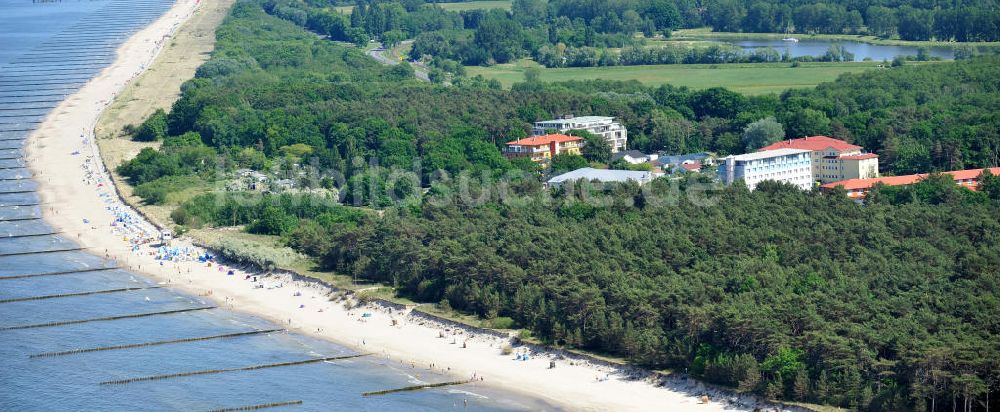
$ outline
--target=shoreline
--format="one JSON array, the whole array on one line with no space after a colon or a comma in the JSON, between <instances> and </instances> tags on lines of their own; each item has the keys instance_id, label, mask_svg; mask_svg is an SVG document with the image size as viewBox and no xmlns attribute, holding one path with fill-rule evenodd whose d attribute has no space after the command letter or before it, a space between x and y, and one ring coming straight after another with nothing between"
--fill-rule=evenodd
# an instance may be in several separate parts
<instances>
[{"instance_id":1,"label":"shoreline","mask_svg":"<svg viewBox=\"0 0 1000 412\"><path fill-rule=\"evenodd\" d=\"M511 354L501 355L504 338L471 332L467 327L442 324L402 310L375 304L347 308L343 300L330 299L342 294L314 279L297 279L293 273L262 274L223 264L208 265L194 258L205 250L192 245L190 239L176 239L174 246L183 252L181 259L162 261L147 241L157 236L159 230L123 201L100 157L93 131L99 117L123 89L154 62L170 37L201 6L197 0L179 0L164 15L133 35L118 48L115 62L54 108L28 139L26 160L39 187L46 222L91 252L118 261L122 267L181 291L213 300L226 308L268 319L293 331L328 340L361 352L372 352L410 365L416 371L428 370L460 378L478 378L483 385L544 400L550 404L575 410L660 410L665 404L672 410L730 410L775 405L719 391L693 380L666 379L667 389L609 367L561 359L556 351L531 345L514 347L514 352L530 353L530 360L514 361ZM711 401L702 404L700 393L710 394ZM550 359L558 363L556 369L549 369ZM724 398L736 399L736 403L718 402ZM246 277L260 277L260 282L247 281Z\"/></svg>"}]
</instances>

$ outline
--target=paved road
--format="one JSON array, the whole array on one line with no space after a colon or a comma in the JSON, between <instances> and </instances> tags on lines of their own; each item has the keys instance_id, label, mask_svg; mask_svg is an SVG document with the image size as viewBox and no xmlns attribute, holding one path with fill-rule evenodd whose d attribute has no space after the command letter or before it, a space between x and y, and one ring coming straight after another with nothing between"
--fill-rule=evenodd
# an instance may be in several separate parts
<instances>
[{"instance_id":1,"label":"paved road","mask_svg":"<svg viewBox=\"0 0 1000 412\"><path fill-rule=\"evenodd\" d=\"M380 46L366 52L368 55L383 65L395 65L400 63L400 61L394 58L387 56L388 51L386 50L380 45ZM413 67L416 78L423 81L430 81L427 71L422 66L415 64L411 64L411 67Z\"/></svg>"}]
</instances>

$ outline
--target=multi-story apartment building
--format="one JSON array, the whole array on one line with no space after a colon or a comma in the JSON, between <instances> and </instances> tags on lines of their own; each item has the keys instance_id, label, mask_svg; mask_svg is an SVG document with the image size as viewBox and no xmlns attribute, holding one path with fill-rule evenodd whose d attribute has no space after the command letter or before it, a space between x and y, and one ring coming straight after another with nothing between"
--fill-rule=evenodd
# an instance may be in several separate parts
<instances>
[{"instance_id":1,"label":"multi-story apartment building","mask_svg":"<svg viewBox=\"0 0 1000 412\"><path fill-rule=\"evenodd\" d=\"M878 161L878 155L871 153L863 153L863 148L844 141L825 136L812 136L778 142L771 145L760 148L759 151L764 151L787 148L792 149L809 150L811 154L813 180L825 183L851 179L862 179L875 178L879 176Z\"/></svg>"},{"instance_id":2,"label":"multi-story apartment building","mask_svg":"<svg viewBox=\"0 0 1000 412\"><path fill-rule=\"evenodd\" d=\"M727 185L742 179L750 190L755 189L758 183L767 180L790 183L804 190L810 189L813 185L811 158L808 150L785 148L738 155L719 159L718 174L719 180Z\"/></svg>"},{"instance_id":3,"label":"multi-story apartment building","mask_svg":"<svg viewBox=\"0 0 1000 412\"><path fill-rule=\"evenodd\" d=\"M583 143L583 139L579 137L559 134L548 134L550 135L535 136L508 142L504 151L505 156L509 159L521 157L527 157L536 162L548 162L554 156L560 154L572 154L579 155Z\"/></svg>"},{"instance_id":4,"label":"multi-story apartment building","mask_svg":"<svg viewBox=\"0 0 1000 412\"><path fill-rule=\"evenodd\" d=\"M557 130L561 133L565 133L571 130L584 130L593 134L602 136L608 141L612 148L613 153L625 150L627 145L627 131L625 127L619 123L614 121L614 117L592 116L586 116L576 117L568 116L560 119L536 122L532 132L533 135L544 135L550 130Z\"/></svg>"}]
</instances>

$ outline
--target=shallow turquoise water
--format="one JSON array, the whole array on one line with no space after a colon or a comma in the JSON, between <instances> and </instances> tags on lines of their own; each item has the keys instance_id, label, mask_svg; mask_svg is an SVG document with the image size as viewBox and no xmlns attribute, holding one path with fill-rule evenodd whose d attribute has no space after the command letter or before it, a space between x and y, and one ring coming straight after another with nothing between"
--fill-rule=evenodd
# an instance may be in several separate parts
<instances>
[{"instance_id":1,"label":"shallow turquoise water","mask_svg":"<svg viewBox=\"0 0 1000 412\"><path fill-rule=\"evenodd\" d=\"M369 357L293 366L112 385L100 384L105 381L211 369L232 368L352 354L349 348L294 333L282 332L126 349L32 358L34 354L281 328L263 319L218 308L162 315L22 329L5 328L211 306L209 302L165 288L156 288L149 280L121 269L91 270L112 267L114 263L75 249L79 246L55 233L40 219L42 206L23 161L22 141L51 109L111 61L115 45L168 9L172 3L161 0L75 0L40 3L23 0L0 0L0 411L60 411L207 410L301 399L302 405L284 407L293 410L431 411L453 409L499 410L552 409L543 402L484 387L445 388L365 398L360 393L416 384L415 372L392 361ZM37 300L15 301L25 298L123 288L148 289ZM434 382L449 379L420 371L423 380ZM29 277L13 277L54 272L74 273Z\"/></svg>"}]
</instances>

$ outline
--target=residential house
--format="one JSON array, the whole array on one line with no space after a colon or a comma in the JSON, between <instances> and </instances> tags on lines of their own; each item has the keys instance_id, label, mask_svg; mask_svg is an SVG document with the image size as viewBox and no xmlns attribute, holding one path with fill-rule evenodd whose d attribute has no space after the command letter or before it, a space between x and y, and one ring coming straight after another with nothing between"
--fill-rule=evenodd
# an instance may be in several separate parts
<instances>
[{"instance_id":1,"label":"residential house","mask_svg":"<svg viewBox=\"0 0 1000 412\"><path fill-rule=\"evenodd\" d=\"M226 189L229 191L266 191L269 186L269 177L263 173L249 169L239 169L235 171L236 178L226 184Z\"/></svg>"},{"instance_id":2,"label":"residential house","mask_svg":"<svg viewBox=\"0 0 1000 412\"><path fill-rule=\"evenodd\" d=\"M838 187L843 187L847 192L849 198L858 200L863 199L875 184L881 184L891 186L909 185L914 184L926 179L929 174L912 174L914 175L895 176L864 179L852 179L828 183L821 185L820 189L824 191L831 191ZM976 191L978 184L978 179L985 169L970 169L966 170L943 172L943 173L951 176L957 185ZM1000 167L996 167L987 169L994 175L1000 175Z\"/></svg>"},{"instance_id":3,"label":"residential house","mask_svg":"<svg viewBox=\"0 0 1000 412\"><path fill-rule=\"evenodd\" d=\"M587 167L568 172L551 178L545 183L550 187L558 187L564 183L581 180L590 181L595 181L603 183L621 183L633 181L641 185L647 183L655 178L654 173L646 171L639 171L596 169Z\"/></svg>"},{"instance_id":4,"label":"residential house","mask_svg":"<svg viewBox=\"0 0 1000 412\"><path fill-rule=\"evenodd\" d=\"M672 174L688 172L699 172L704 165L712 166L715 162L714 155L706 152L694 153L678 155L670 155L662 154L655 160L652 163L655 169L661 170Z\"/></svg>"},{"instance_id":5,"label":"residential house","mask_svg":"<svg viewBox=\"0 0 1000 412\"><path fill-rule=\"evenodd\" d=\"M584 140L579 137L560 134L548 134L550 135L535 136L508 142L504 150L504 155L509 159L513 159L521 157L527 157L536 162L549 162L553 156L560 154L572 154L579 155Z\"/></svg>"},{"instance_id":6,"label":"residential house","mask_svg":"<svg viewBox=\"0 0 1000 412\"><path fill-rule=\"evenodd\" d=\"M778 142L758 149L758 151L766 151L778 149L794 149L807 150L811 152L812 170L813 180L825 183L850 179L860 179L875 178L879 176L878 163L878 155L871 153L863 153L863 147L851 144L845 141L825 136L812 136Z\"/></svg>"},{"instance_id":7,"label":"residential house","mask_svg":"<svg viewBox=\"0 0 1000 412\"><path fill-rule=\"evenodd\" d=\"M297 186L295 179L279 179L274 182L274 188L278 191L287 191L295 189Z\"/></svg>"},{"instance_id":8,"label":"residential house","mask_svg":"<svg viewBox=\"0 0 1000 412\"><path fill-rule=\"evenodd\" d=\"M594 116L583 116L579 117L565 116L563 119L559 119L536 122L533 129L532 134L537 136L546 134L550 130L557 130L561 133L566 133L571 130L584 130L593 134L603 136L609 143L612 149L612 153L617 153L625 150L627 145L627 131L625 127L614 120L614 117Z\"/></svg>"},{"instance_id":9,"label":"residential house","mask_svg":"<svg viewBox=\"0 0 1000 412\"><path fill-rule=\"evenodd\" d=\"M694 161L686 161L678 166L685 172L693 173L700 172L703 165L702 163Z\"/></svg>"},{"instance_id":10,"label":"residential house","mask_svg":"<svg viewBox=\"0 0 1000 412\"><path fill-rule=\"evenodd\" d=\"M731 184L738 180L743 180L752 191L761 182L767 180L790 183L804 190L810 189L813 183L810 150L784 148L726 157L719 160L719 165L717 169L719 180L726 185Z\"/></svg>"},{"instance_id":11,"label":"residential house","mask_svg":"<svg viewBox=\"0 0 1000 412\"><path fill-rule=\"evenodd\" d=\"M637 150L628 150L626 151L621 151L613 154L610 161L614 162L620 160L633 165L649 163L658 159L658 154L645 154Z\"/></svg>"}]
</instances>

